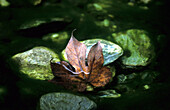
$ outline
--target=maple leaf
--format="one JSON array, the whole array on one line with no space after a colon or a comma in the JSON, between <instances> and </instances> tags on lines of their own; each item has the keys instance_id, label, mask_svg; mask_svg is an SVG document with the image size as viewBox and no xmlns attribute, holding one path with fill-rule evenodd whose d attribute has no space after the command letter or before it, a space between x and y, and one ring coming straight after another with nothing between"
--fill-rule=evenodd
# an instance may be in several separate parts
<instances>
[{"instance_id":1,"label":"maple leaf","mask_svg":"<svg viewBox=\"0 0 170 110\"><path fill-rule=\"evenodd\" d=\"M65 50L69 63L62 61L55 63L50 62L52 71L55 77L51 82L62 85L69 89L80 91L84 91L86 88L87 84L89 84L95 87L102 87L106 85L110 80L112 77L112 73L111 73L109 68L105 66L103 66L104 60L103 55L102 48L100 44L100 41L96 43L96 44L92 46L88 54L87 61L86 63L86 52L87 48L85 44L79 42L72 34L72 35L66 47L66 50Z\"/></svg>"}]
</instances>

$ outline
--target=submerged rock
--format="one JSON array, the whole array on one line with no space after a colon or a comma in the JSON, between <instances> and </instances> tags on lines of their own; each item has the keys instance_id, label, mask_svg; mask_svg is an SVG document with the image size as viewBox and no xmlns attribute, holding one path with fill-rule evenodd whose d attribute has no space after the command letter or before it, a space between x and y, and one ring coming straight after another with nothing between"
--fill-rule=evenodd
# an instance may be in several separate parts
<instances>
[{"instance_id":1,"label":"submerged rock","mask_svg":"<svg viewBox=\"0 0 170 110\"><path fill-rule=\"evenodd\" d=\"M104 65L106 65L113 62L120 57L123 53L123 51L121 47L116 44L106 40L100 39L89 39L91 40L86 40L81 42L83 43L87 46L86 57L87 59L87 56L92 46L98 42L99 41L100 41L103 53L104 59ZM64 60L67 60L66 53L65 55L65 50L62 52Z\"/></svg>"},{"instance_id":2,"label":"submerged rock","mask_svg":"<svg viewBox=\"0 0 170 110\"><path fill-rule=\"evenodd\" d=\"M153 46L147 32L143 30L132 29L130 30L125 31L127 32L113 33L112 35L116 43L122 47L124 51L124 55L120 58L123 65L125 65L126 68L132 68L138 66L144 66L148 65L151 61L151 60L154 56L155 55Z\"/></svg>"},{"instance_id":3,"label":"submerged rock","mask_svg":"<svg viewBox=\"0 0 170 110\"><path fill-rule=\"evenodd\" d=\"M42 39L46 41L50 41L56 43L59 47L61 44L62 48L64 44L65 45L68 40L69 36L67 32L60 32L56 33L51 33L47 35L45 35Z\"/></svg>"},{"instance_id":4,"label":"submerged rock","mask_svg":"<svg viewBox=\"0 0 170 110\"><path fill-rule=\"evenodd\" d=\"M64 18L57 18L53 17L55 18L40 18L42 19L38 18L24 22L19 28L20 29L27 29L36 27L46 23L57 22L66 22Z\"/></svg>"},{"instance_id":5,"label":"submerged rock","mask_svg":"<svg viewBox=\"0 0 170 110\"><path fill-rule=\"evenodd\" d=\"M102 91L98 92L100 98L117 98L121 96L122 95L118 93L114 90L104 90L106 91Z\"/></svg>"},{"instance_id":6,"label":"submerged rock","mask_svg":"<svg viewBox=\"0 0 170 110\"><path fill-rule=\"evenodd\" d=\"M8 1L4 0L0 0L0 6L5 7L10 5L10 3Z\"/></svg>"},{"instance_id":7,"label":"submerged rock","mask_svg":"<svg viewBox=\"0 0 170 110\"><path fill-rule=\"evenodd\" d=\"M136 73L132 73L127 75L121 74L117 76L118 80L118 84L125 84L130 83L134 81L134 82L137 81L140 83L138 84L151 84L156 78L159 74L159 73L155 71L151 71L147 70L142 72Z\"/></svg>"},{"instance_id":8,"label":"submerged rock","mask_svg":"<svg viewBox=\"0 0 170 110\"><path fill-rule=\"evenodd\" d=\"M91 110L96 108L98 106L95 103L86 97L74 95L69 93L49 93L45 95L43 95L40 99L40 110Z\"/></svg>"},{"instance_id":9,"label":"submerged rock","mask_svg":"<svg viewBox=\"0 0 170 110\"><path fill-rule=\"evenodd\" d=\"M20 75L25 75L31 78L36 79L45 80L49 80L53 78L54 77L51 71L50 65L50 61L52 58L56 58L56 61L60 61L57 54L55 53L51 50L45 47L36 47L34 48L29 50L22 53L19 53L13 56L12 59L17 66L18 66L19 70L22 74Z\"/></svg>"},{"instance_id":10,"label":"submerged rock","mask_svg":"<svg viewBox=\"0 0 170 110\"><path fill-rule=\"evenodd\" d=\"M135 92L137 89L142 88L142 89L144 88L145 90L150 88L149 85L153 85L152 84L159 75L160 74L156 71L148 70L145 71L136 73L132 73L127 75L121 74L117 76L118 84L114 87L121 92Z\"/></svg>"}]
</instances>

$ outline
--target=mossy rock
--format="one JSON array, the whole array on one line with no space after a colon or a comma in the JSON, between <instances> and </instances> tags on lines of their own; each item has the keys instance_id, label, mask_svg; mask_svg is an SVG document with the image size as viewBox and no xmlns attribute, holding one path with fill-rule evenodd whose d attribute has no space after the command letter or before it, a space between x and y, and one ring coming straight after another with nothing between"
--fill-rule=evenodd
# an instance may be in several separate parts
<instances>
[{"instance_id":1,"label":"mossy rock","mask_svg":"<svg viewBox=\"0 0 170 110\"><path fill-rule=\"evenodd\" d=\"M18 76L24 76L35 79L45 80L49 80L53 78L54 77L51 71L50 64L50 60L53 58L55 58L56 61L60 61L58 55L48 48L44 47L34 47L34 48L24 52L20 53L17 54L12 57L12 60L16 65L18 69L21 74ZM14 66L15 65L10 65L13 66ZM11 67L13 68L15 67Z\"/></svg>"},{"instance_id":2,"label":"mossy rock","mask_svg":"<svg viewBox=\"0 0 170 110\"><path fill-rule=\"evenodd\" d=\"M155 56L153 44L152 45L151 40L148 33L146 31L142 30L134 29L130 29L132 30L128 30L125 32L113 33L112 35L115 42L123 48L124 52L124 54L120 59L123 65L127 68L131 68L139 66L145 66L149 64L154 56Z\"/></svg>"}]
</instances>

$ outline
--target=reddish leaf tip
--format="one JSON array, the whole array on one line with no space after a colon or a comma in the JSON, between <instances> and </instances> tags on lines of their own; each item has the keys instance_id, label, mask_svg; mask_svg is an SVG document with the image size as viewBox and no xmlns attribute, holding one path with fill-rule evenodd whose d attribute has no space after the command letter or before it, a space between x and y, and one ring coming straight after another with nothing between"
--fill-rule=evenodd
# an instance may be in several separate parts
<instances>
[{"instance_id":1,"label":"reddish leaf tip","mask_svg":"<svg viewBox=\"0 0 170 110\"><path fill-rule=\"evenodd\" d=\"M100 45L101 44L100 41L96 42Z\"/></svg>"},{"instance_id":2,"label":"reddish leaf tip","mask_svg":"<svg viewBox=\"0 0 170 110\"><path fill-rule=\"evenodd\" d=\"M102 50L101 44L99 40L97 43L93 45L94 47L99 48Z\"/></svg>"}]
</instances>

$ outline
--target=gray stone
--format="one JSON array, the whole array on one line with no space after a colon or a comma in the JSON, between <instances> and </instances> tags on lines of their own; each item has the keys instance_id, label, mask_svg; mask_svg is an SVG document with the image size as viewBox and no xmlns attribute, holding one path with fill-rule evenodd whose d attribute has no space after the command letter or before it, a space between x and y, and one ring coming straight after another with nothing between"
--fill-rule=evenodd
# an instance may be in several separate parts
<instances>
[{"instance_id":1,"label":"gray stone","mask_svg":"<svg viewBox=\"0 0 170 110\"><path fill-rule=\"evenodd\" d=\"M154 49L150 39L147 32L143 30L131 29L132 30L128 30L125 32L113 33L112 35L115 42L122 47L124 51L124 55L121 57L121 61L123 65L127 68L132 68L138 66L145 66L149 64L154 56L155 56Z\"/></svg>"},{"instance_id":2,"label":"gray stone","mask_svg":"<svg viewBox=\"0 0 170 110\"><path fill-rule=\"evenodd\" d=\"M91 100L86 97L74 95L69 93L50 93L43 95L40 99L40 110L91 110L97 108L97 105Z\"/></svg>"},{"instance_id":3,"label":"gray stone","mask_svg":"<svg viewBox=\"0 0 170 110\"><path fill-rule=\"evenodd\" d=\"M55 53L51 50L45 47L36 47L34 48L29 50L21 53L19 53L13 56L12 59L16 64L19 68L19 70L22 74L20 75L26 75L31 78L36 79L45 80L49 80L53 78L54 77L51 71L50 64L50 60L53 58L57 58L54 60L59 61L60 61L57 54Z\"/></svg>"},{"instance_id":4,"label":"gray stone","mask_svg":"<svg viewBox=\"0 0 170 110\"><path fill-rule=\"evenodd\" d=\"M100 41L103 53L104 59L104 65L106 65L113 62L120 57L123 53L123 51L121 47L116 44L106 40L100 39L89 39L91 40L86 40L81 42L83 43L87 46L86 59L87 57L87 56L92 46L98 42L99 41ZM64 60L68 60L67 59L65 52L65 49L62 53Z\"/></svg>"}]
</instances>

